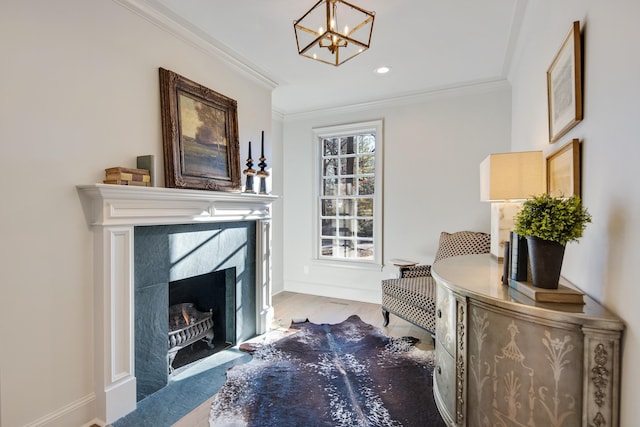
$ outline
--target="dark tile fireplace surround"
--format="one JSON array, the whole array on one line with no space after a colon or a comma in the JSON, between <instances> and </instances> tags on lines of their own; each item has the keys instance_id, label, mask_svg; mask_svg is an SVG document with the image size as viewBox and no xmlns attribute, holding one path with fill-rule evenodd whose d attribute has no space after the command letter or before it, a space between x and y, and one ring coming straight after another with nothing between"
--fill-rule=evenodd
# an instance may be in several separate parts
<instances>
[{"instance_id":1,"label":"dark tile fireplace surround","mask_svg":"<svg viewBox=\"0 0 640 427\"><path fill-rule=\"evenodd\" d=\"M170 282L214 272L227 276L224 292L218 285L205 286L204 312L211 308L216 312L219 338L226 342L236 342L267 331L273 319L271 300L271 207L278 196L168 188L92 184L77 186L80 202L92 235L93 246L94 342L94 372L96 420L103 424L109 424L134 411L140 398L162 388L168 381L168 305L176 296L170 292ZM220 302L234 300L223 309L214 307Z\"/></svg>"},{"instance_id":2,"label":"dark tile fireplace surround","mask_svg":"<svg viewBox=\"0 0 640 427\"><path fill-rule=\"evenodd\" d=\"M168 306L177 303L193 302L200 311L213 310L215 348L211 352L204 351L204 356L256 335L255 290L255 238L256 228L254 222L235 222L229 223L141 226L134 228L135 375L137 379L137 397L138 401L166 386L168 382L167 336L168 332ZM178 353L189 352L200 343L196 343Z\"/></svg>"}]
</instances>

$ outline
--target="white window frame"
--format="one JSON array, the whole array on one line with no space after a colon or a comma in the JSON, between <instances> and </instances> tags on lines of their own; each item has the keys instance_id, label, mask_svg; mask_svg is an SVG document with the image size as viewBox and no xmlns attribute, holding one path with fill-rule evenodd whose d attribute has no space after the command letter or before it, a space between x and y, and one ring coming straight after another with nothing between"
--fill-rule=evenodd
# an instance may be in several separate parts
<instances>
[{"instance_id":1,"label":"white window frame","mask_svg":"<svg viewBox=\"0 0 640 427\"><path fill-rule=\"evenodd\" d=\"M322 265L343 267L381 270L383 266L383 178L383 149L384 145L383 120L374 120L363 122L323 127L312 128L313 136L314 151L313 161L314 181L313 240L313 248L314 262ZM373 206L373 240L374 254L373 259L361 259L353 258L345 259L322 256L320 246L322 231L322 223L320 219L322 184L322 139L347 136L368 132L374 132L376 136L375 159L374 172L375 176Z\"/></svg>"}]
</instances>

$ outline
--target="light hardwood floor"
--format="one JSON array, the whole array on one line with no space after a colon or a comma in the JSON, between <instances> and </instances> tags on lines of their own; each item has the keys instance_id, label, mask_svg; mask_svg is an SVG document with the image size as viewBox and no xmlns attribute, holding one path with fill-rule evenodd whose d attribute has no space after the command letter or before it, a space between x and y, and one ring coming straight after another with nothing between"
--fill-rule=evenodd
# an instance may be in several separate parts
<instances>
[{"instance_id":1,"label":"light hardwood floor","mask_svg":"<svg viewBox=\"0 0 640 427\"><path fill-rule=\"evenodd\" d=\"M326 323L333 324L342 322L351 315L356 314L365 322L380 328L388 335L394 337L410 336L421 339L416 347L426 350L433 350L433 342L428 332L392 315L388 327L382 327L383 319L381 312L380 304L374 304L333 298L321 297L296 293L284 292L273 296L273 302L275 317L273 328L288 327L293 318L308 318L310 322L318 324ZM211 398L177 422L171 427L208 427L208 417Z\"/></svg>"}]
</instances>

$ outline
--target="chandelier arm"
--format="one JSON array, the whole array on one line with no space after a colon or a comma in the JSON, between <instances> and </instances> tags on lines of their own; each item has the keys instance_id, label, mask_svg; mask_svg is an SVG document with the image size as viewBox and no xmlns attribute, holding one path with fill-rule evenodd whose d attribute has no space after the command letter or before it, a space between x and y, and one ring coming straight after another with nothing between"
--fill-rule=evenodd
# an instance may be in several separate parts
<instances>
[{"instance_id":1,"label":"chandelier arm","mask_svg":"<svg viewBox=\"0 0 640 427\"><path fill-rule=\"evenodd\" d=\"M349 31L348 35L352 34L361 28L365 26L369 23L373 21L373 17L369 16L366 20L356 26L350 31Z\"/></svg>"},{"instance_id":2,"label":"chandelier arm","mask_svg":"<svg viewBox=\"0 0 640 427\"><path fill-rule=\"evenodd\" d=\"M326 14L325 12L326 18L326 27L327 31L330 31L332 29L331 26L331 4L330 6L331 1L326 1Z\"/></svg>"},{"instance_id":3,"label":"chandelier arm","mask_svg":"<svg viewBox=\"0 0 640 427\"><path fill-rule=\"evenodd\" d=\"M337 2L342 3L364 14L371 16L375 14L376 13L372 11L368 11L358 6L343 0L334 0Z\"/></svg>"},{"instance_id":4,"label":"chandelier arm","mask_svg":"<svg viewBox=\"0 0 640 427\"><path fill-rule=\"evenodd\" d=\"M317 31L312 30L306 27L304 27L298 24L296 24L295 27L296 28L300 30L317 36L318 35Z\"/></svg>"}]
</instances>

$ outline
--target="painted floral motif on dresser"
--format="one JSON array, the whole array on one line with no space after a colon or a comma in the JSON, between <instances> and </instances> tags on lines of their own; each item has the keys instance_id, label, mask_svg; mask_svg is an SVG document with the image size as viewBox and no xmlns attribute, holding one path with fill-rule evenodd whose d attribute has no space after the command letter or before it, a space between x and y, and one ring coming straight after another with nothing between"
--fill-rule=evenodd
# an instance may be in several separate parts
<instances>
[{"instance_id":1,"label":"painted floral motif on dresser","mask_svg":"<svg viewBox=\"0 0 640 427\"><path fill-rule=\"evenodd\" d=\"M579 426L581 422L580 400L582 395L581 368L578 363L572 362L576 354L582 353L582 340L578 330L550 328L521 319L514 319L495 312L472 306L469 311L469 325L473 337L468 344L469 356L468 425L483 427L497 426L504 427L560 427Z\"/></svg>"}]
</instances>

